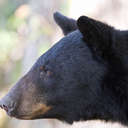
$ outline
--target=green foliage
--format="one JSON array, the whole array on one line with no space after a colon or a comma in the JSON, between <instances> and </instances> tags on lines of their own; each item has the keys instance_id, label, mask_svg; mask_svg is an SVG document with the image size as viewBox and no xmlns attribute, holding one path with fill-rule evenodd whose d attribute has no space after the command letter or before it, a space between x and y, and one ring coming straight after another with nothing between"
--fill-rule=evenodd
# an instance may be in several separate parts
<instances>
[{"instance_id":1,"label":"green foliage","mask_svg":"<svg viewBox=\"0 0 128 128\"><path fill-rule=\"evenodd\" d=\"M25 20L15 16L16 15L10 15L12 16L8 17L8 20L6 25L7 29L11 30L16 31L18 27L24 23L25 23Z\"/></svg>"},{"instance_id":2,"label":"green foliage","mask_svg":"<svg viewBox=\"0 0 128 128\"><path fill-rule=\"evenodd\" d=\"M21 19L17 17L16 18L15 12L18 7L21 3L22 0L18 2L19 1L13 0L3 0L2 3L1 5L0 3L0 88L5 87L16 80L19 75L21 71L21 58L18 59L20 60L12 60L12 54L15 50L19 44L19 36L17 32L19 26L25 23L25 19Z\"/></svg>"},{"instance_id":3,"label":"green foliage","mask_svg":"<svg viewBox=\"0 0 128 128\"><path fill-rule=\"evenodd\" d=\"M10 52L14 47L16 45L17 39L17 33L13 32L14 31L0 30L0 50L1 54L0 59L0 65L4 63L2 62L5 62L8 58Z\"/></svg>"}]
</instances>

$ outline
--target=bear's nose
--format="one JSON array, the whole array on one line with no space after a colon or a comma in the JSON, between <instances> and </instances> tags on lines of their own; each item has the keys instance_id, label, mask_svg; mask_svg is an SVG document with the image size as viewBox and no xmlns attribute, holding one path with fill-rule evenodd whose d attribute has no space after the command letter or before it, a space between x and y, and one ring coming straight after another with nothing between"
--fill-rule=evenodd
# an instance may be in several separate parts
<instances>
[{"instance_id":1,"label":"bear's nose","mask_svg":"<svg viewBox=\"0 0 128 128\"><path fill-rule=\"evenodd\" d=\"M6 97L5 97L1 99L0 102L0 108L4 109L7 113L9 113L13 110L15 106L14 102L10 99Z\"/></svg>"},{"instance_id":2,"label":"bear's nose","mask_svg":"<svg viewBox=\"0 0 128 128\"><path fill-rule=\"evenodd\" d=\"M15 103L11 101L9 102L10 101L6 102L2 100L0 100L0 108L1 108L6 111L9 116L12 116L14 113L15 105L17 104L13 104Z\"/></svg>"}]
</instances>

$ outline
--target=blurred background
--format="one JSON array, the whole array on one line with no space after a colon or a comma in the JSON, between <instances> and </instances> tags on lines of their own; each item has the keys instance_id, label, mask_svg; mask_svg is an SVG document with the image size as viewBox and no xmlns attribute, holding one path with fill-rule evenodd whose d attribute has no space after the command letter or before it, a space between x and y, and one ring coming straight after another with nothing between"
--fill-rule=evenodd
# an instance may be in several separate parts
<instances>
[{"instance_id":1,"label":"blurred background","mask_svg":"<svg viewBox=\"0 0 128 128\"><path fill-rule=\"evenodd\" d=\"M4 95L25 72L27 72L39 56L45 52L54 44L63 37L63 35L60 29L55 23L53 19L53 14L55 11L59 11L65 15L71 17L75 19L82 15L86 15L107 23L119 29L128 29L128 13L127 15L128 7L128 1L124 0L0 0L0 98ZM105 128L109 127L114 128L125 128L117 123L107 123L99 121L91 121L75 123L71 126L67 125L56 120L43 120L27 121L23 121L8 117L4 111L0 109L0 128Z\"/></svg>"}]
</instances>

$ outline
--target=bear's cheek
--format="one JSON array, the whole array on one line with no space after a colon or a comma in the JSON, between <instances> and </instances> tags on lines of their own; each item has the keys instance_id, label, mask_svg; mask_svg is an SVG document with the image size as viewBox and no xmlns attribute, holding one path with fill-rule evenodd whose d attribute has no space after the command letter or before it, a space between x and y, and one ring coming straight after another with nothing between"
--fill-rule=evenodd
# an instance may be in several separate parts
<instances>
[{"instance_id":1,"label":"bear's cheek","mask_svg":"<svg viewBox=\"0 0 128 128\"><path fill-rule=\"evenodd\" d=\"M17 112L16 117L16 118L21 119L34 119L38 117L42 116L50 110L51 110L52 107L48 106L45 104L38 103L36 104L29 107L31 108L25 109L24 109L20 107Z\"/></svg>"},{"instance_id":2,"label":"bear's cheek","mask_svg":"<svg viewBox=\"0 0 128 128\"><path fill-rule=\"evenodd\" d=\"M22 93L20 98L19 99L18 106L16 108L16 115L18 118L27 119L31 119L37 116L42 115L47 112L47 111L51 109L51 107L46 105L46 101L42 94L40 94L42 95L38 94L38 89L37 91L36 85L32 84L34 83L29 83L29 85L23 87L22 90L23 93Z\"/></svg>"}]
</instances>

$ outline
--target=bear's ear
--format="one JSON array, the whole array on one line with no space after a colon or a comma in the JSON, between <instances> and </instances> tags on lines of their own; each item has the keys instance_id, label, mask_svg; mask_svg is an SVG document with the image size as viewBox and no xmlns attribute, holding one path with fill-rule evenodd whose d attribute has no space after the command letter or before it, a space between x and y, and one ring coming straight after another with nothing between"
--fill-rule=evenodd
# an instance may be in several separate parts
<instances>
[{"instance_id":1,"label":"bear's ear","mask_svg":"<svg viewBox=\"0 0 128 128\"><path fill-rule=\"evenodd\" d=\"M109 25L103 23L90 18L85 16L81 16L77 21L77 24L78 28L82 34L83 36L84 41L86 42L88 46L92 47L92 49L99 52L103 54L104 52L108 53L106 51L110 50L112 45L113 39L112 40L113 30L114 30L111 26L107 26Z\"/></svg>"},{"instance_id":2,"label":"bear's ear","mask_svg":"<svg viewBox=\"0 0 128 128\"><path fill-rule=\"evenodd\" d=\"M67 17L63 15L58 12L55 12L54 15L54 19L56 22L61 28L64 34L65 35L66 35L71 32L77 29L76 21L73 19Z\"/></svg>"}]
</instances>

